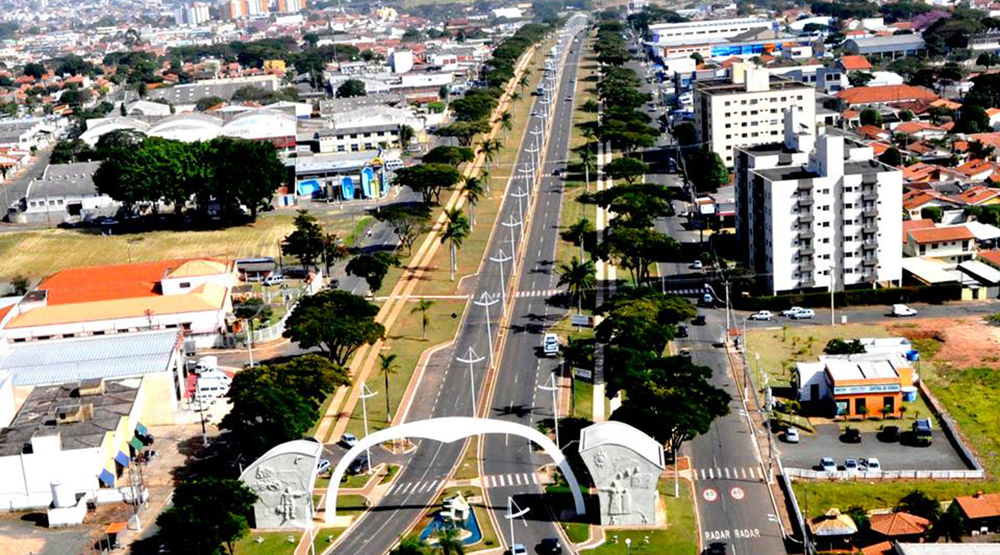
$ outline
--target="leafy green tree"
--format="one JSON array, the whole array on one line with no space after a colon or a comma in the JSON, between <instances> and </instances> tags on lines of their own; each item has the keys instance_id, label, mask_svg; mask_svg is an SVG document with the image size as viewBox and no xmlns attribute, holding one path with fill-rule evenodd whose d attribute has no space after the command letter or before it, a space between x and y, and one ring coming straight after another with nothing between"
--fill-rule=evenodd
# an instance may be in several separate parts
<instances>
[{"instance_id":1,"label":"leafy green tree","mask_svg":"<svg viewBox=\"0 0 1000 555\"><path fill-rule=\"evenodd\" d=\"M582 314L582 309L583 299L587 292L593 290L596 285L595 269L593 261L581 262L578 258L573 257L570 262L561 264L558 270L559 279L557 285L558 287L565 286L570 297L576 301L578 312Z\"/></svg>"},{"instance_id":2,"label":"leafy green tree","mask_svg":"<svg viewBox=\"0 0 1000 555\"><path fill-rule=\"evenodd\" d=\"M669 215L671 208L670 202L674 194L667 187L657 184L643 184L639 185L618 185L593 194L591 198L597 205L610 210L616 214L614 225L621 225L633 228L651 228L656 219Z\"/></svg>"},{"instance_id":3,"label":"leafy green tree","mask_svg":"<svg viewBox=\"0 0 1000 555\"><path fill-rule=\"evenodd\" d=\"M429 324L428 310L435 304L433 301L426 299L422 299L418 301L418 305L409 312L412 314L417 312L421 313L422 333L422 337L425 341L427 338L427 328Z\"/></svg>"},{"instance_id":4,"label":"leafy green tree","mask_svg":"<svg viewBox=\"0 0 1000 555\"><path fill-rule=\"evenodd\" d=\"M496 156L499 152L502 146L499 140L491 139L487 139L482 141L478 149L481 154L483 154L487 170L489 171Z\"/></svg>"},{"instance_id":5,"label":"leafy green tree","mask_svg":"<svg viewBox=\"0 0 1000 555\"><path fill-rule=\"evenodd\" d=\"M415 130L411 126L407 124L402 124L399 129L399 137L400 147L406 150L415 137L416 135Z\"/></svg>"},{"instance_id":6,"label":"leafy green tree","mask_svg":"<svg viewBox=\"0 0 1000 555\"><path fill-rule=\"evenodd\" d=\"M458 121L446 126L438 128L435 132L436 135L446 137L452 137L456 138L461 146L470 146L475 135L485 133L489 131L489 124L483 121L466 122Z\"/></svg>"},{"instance_id":7,"label":"leafy green tree","mask_svg":"<svg viewBox=\"0 0 1000 555\"><path fill-rule=\"evenodd\" d=\"M142 132L130 129L119 129L104 134L99 138L94 147L95 153L94 159L102 160L107 158L114 152L127 149L135 149L140 147L146 138Z\"/></svg>"},{"instance_id":8,"label":"leafy green tree","mask_svg":"<svg viewBox=\"0 0 1000 555\"><path fill-rule=\"evenodd\" d=\"M940 207L932 206L922 208L921 213L921 219L929 219L939 224L943 216L943 212Z\"/></svg>"},{"instance_id":9,"label":"leafy green tree","mask_svg":"<svg viewBox=\"0 0 1000 555\"><path fill-rule=\"evenodd\" d=\"M714 191L729 183L730 176L727 168L718 153L704 148L692 154L685 160L686 168L697 168L698 170L687 175L697 191L702 192Z\"/></svg>"},{"instance_id":10,"label":"leafy green tree","mask_svg":"<svg viewBox=\"0 0 1000 555\"><path fill-rule=\"evenodd\" d=\"M421 159L423 163L428 164L432 163L445 164L455 167L459 166L462 162L470 162L475 158L471 148L442 145L434 148L427 152Z\"/></svg>"},{"instance_id":11,"label":"leafy green tree","mask_svg":"<svg viewBox=\"0 0 1000 555\"><path fill-rule=\"evenodd\" d=\"M949 506L947 510L940 513L938 517L932 524L930 535L932 541L936 541L940 538L945 538L949 541L954 542L960 542L963 536L969 532L969 524L964 514L958 504L953 502Z\"/></svg>"},{"instance_id":12,"label":"leafy green tree","mask_svg":"<svg viewBox=\"0 0 1000 555\"><path fill-rule=\"evenodd\" d=\"M198 112L203 112L215 106L225 103L225 99L217 96L210 96L199 99L196 103L195 108Z\"/></svg>"},{"instance_id":13,"label":"leafy green tree","mask_svg":"<svg viewBox=\"0 0 1000 555\"><path fill-rule=\"evenodd\" d=\"M379 308L356 295L340 290L328 290L300 299L286 321L286 328L283 336L293 340L306 350L318 346L330 360L341 366L345 366L351 356L364 344L373 344L384 336L385 327L374 320Z\"/></svg>"},{"instance_id":14,"label":"leafy green tree","mask_svg":"<svg viewBox=\"0 0 1000 555\"><path fill-rule=\"evenodd\" d=\"M851 87L865 87L874 79L874 75L870 73L858 71L856 72L852 72L848 74L848 80Z\"/></svg>"},{"instance_id":15,"label":"leafy green tree","mask_svg":"<svg viewBox=\"0 0 1000 555\"><path fill-rule=\"evenodd\" d=\"M364 82L358 79L348 79L339 85L336 91L336 98L346 98L366 96L366 88Z\"/></svg>"},{"instance_id":16,"label":"leafy green tree","mask_svg":"<svg viewBox=\"0 0 1000 555\"><path fill-rule=\"evenodd\" d=\"M901 110L898 114L899 119L903 122L907 122L912 121L915 117L912 111L908 110Z\"/></svg>"},{"instance_id":17,"label":"leafy green tree","mask_svg":"<svg viewBox=\"0 0 1000 555\"><path fill-rule=\"evenodd\" d=\"M390 551L390 555L430 555L431 552L427 544L420 540L418 536L415 535L402 538L398 546Z\"/></svg>"},{"instance_id":18,"label":"leafy green tree","mask_svg":"<svg viewBox=\"0 0 1000 555\"><path fill-rule=\"evenodd\" d=\"M24 67L21 74L28 76L38 79L44 76L47 72L46 68L42 63L36 62L28 62Z\"/></svg>"},{"instance_id":19,"label":"leafy green tree","mask_svg":"<svg viewBox=\"0 0 1000 555\"><path fill-rule=\"evenodd\" d=\"M97 153L80 139L59 140L54 147L49 160L50 164L62 164L88 161L96 159Z\"/></svg>"},{"instance_id":20,"label":"leafy green tree","mask_svg":"<svg viewBox=\"0 0 1000 555\"><path fill-rule=\"evenodd\" d=\"M580 248L580 260L585 260L585 244L590 236L595 234L596 230L592 222L586 218L582 218L572 224L564 231L562 235L565 240L570 241Z\"/></svg>"},{"instance_id":21,"label":"leafy green tree","mask_svg":"<svg viewBox=\"0 0 1000 555\"><path fill-rule=\"evenodd\" d=\"M379 251L372 254L363 254L356 256L347 263L346 272L350 275L363 278L366 282L369 288L370 293L373 295L381 288L384 278L390 267L399 266L400 263L397 257L389 253L383 251Z\"/></svg>"},{"instance_id":22,"label":"leafy green tree","mask_svg":"<svg viewBox=\"0 0 1000 555\"><path fill-rule=\"evenodd\" d=\"M212 189L214 198L219 200L224 210L231 213L237 211L242 204L249 211L251 220L255 220L259 210L269 204L275 192L287 176L287 170L281 161L273 144L267 142L227 138L215 138L207 144L212 162L212 182L216 184Z\"/></svg>"},{"instance_id":23,"label":"leafy green tree","mask_svg":"<svg viewBox=\"0 0 1000 555\"><path fill-rule=\"evenodd\" d=\"M273 310L271 306L258 297L252 297L234 305L233 315L239 320L248 320L251 324L251 330L253 322L266 322L273 314Z\"/></svg>"},{"instance_id":24,"label":"leafy green tree","mask_svg":"<svg viewBox=\"0 0 1000 555\"><path fill-rule=\"evenodd\" d=\"M630 157L619 157L604 166L604 173L613 179L620 179L625 181L629 185L634 185L637 179L648 173L649 166L640 160Z\"/></svg>"},{"instance_id":25,"label":"leafy green tree","mask_svg":"<svg viewBox=\"0 0 1000 555\"><path fill-rule=\"evenodd\" d=\"M704 58L699 53L695 52L696 53L692 53L690 57L699 65L704 64Z\"/></svg>"},{"instance_id":26,"label":"leafy green tree","mask_svg":"<svg viewBox=\"0 0 1000 555\"><path fill-rule=\"evenodd\" d=\"M599 259L627 269L634 284L640 285L648 281L651 263L676 259L679 255L680 249L678 244L672 237L650 228L635 228L622 225L613 225L605 230L605 240L597 245L594 250L594 255Z\"/></svg>"},{"instance_id":27,"label":"leafy green tree","mask_svg":"<svg viewBox=\"0 0 1000 555\"><path fill-rule=\"evenodd\" d=\"M459 537L458 529L446 527L438 530L435 534L435 538L437 541L437 552L441 555L465 555L465 549L463 544Z\"/></svg>"},{"instance_id":28,"label":"leafy green tree","mask_svg":"<svg viewBox=\"0 0 1000 555\"><path fill-rule=\"evenodd\" d=\"M657 356L664 352L669 341L673 338L677 324L694 318L697 312L694 306L684 298L673 295L664 295L648 288L622 289L606 303L598 308L597 313L605 316L594 332L599 341L612 346L612 350L628 349L640 352L647 352Z\"/></svg>"},{"instance_id":29,"label":"leafy green tree","mask_svg":"<svg viewBox=\"0 0 1000 555\"><path fill-rule=\"evenodd\" d=\"M22 275L17 275L12 279L8 289L8 295L13 296L23 296L30 290L30 280L26 277Z\"/></svg>"},{"instance_id":30,"label":"leafy green tree","mask_svg":"<svg viewBox=\"0 0 1000 555\"><path fill-rule=\"evenodd\" d=\"M845 514L853 520L858 530L858 534L868 534L870 530L870 519L867 512L863 507L857 505L849 506L845 512Z\"/></svg>"},{"instance_id":31,"label":"leafy green tree","mask_svg":"<svg viewBox=\"0 0 1000 555\"><path fill-rule=\"evenodd\" d=\"M970 104L962 106L958 113L958 118L952 130L953 133L979 133L988 132L992 130L986 110L981 106Z\"/></svg>"},{"instance_id":32,"label":"leafy green tree","mask_svg":"<svg viewBox=\"0 0 1000 555\"><path fill-rule=\"evenodd\" d=\"M878 127L882 126L883 120L881 115L877 110L870 108L866 108L861 111L859 118L861 125L870 125Z\"/></svg>"},{"instance_id":33,"label":"leafy green tree","mask_svg":"<svg viewBox=\"0 0 1000 555\"><path fill-rule=\"evenodd\" d=\"M398 169L395 181L397 185L407 187L422 195L425 203L439 203L442 190L456 185L461 178L461 174L451 165L437 163L426 163Z\"/></svg>"},{"instance_id":34,"label":"leafy green tree","mask_svg":"<svg viewBox=\"0 0 1000 555\"><path fill-rule=\"evenodd\" d=\"M293 222L295 230L282 240L282 253L293 256L298 259L303 268L315 268L317 262L324 253L325 243L325 235L316 218L305 209L299 209Z\"/></svg>"},{"instance_id":35,"label":"leafy green tree","mask_svg":"<svg viewBox=\"0 0 1000 555\"><path fill-rule=\"evenodd\" d=\"M470 230L474 229L476 221L475 212L475 208L485 192L482 178L478 177L471 177L466 179L463 188L469 209L469 214Z\"/></svg>"},{"instance_id":36,"label":"leafy green tree","mask_svg":"<svg viewBox=\"0 0 1000 555\"><path fill-rule=\"evenodd\" d=\"M933 522L937 520L941 510L939 502L920 490L914 489L905 496L901 498L894 509L895 512L904 512L925 518Z\"/></svg>"},{"instance_id":37,"label":"leafy green tree","mask_svg":"<svg viewBox=\"0 0 1000 555\"><path fill-rule=\"evenodd\" d=\"M647 433L676 453L683 442L708 432L716 419L729 413L730 395L709 382L713 371L708 367L694 364L689 357L657 357L650 365L631 367L620 380L627 394L620 408L612 413L611 419L627 423Z\"/></svg>"},{"instance_id":38,"label":"leafy green tree","mask_svg":"<svg viewBox=\"0 0 1000 555\"><path fill-rule=\"evenodd\" d=\"M596 171L596 155L590 147L590 143L586 143L579 151L580 159L580 163L584 171L585 181L585 191L589 191L590 175L591 171Z\"/></svg>"},{"instance_id":39,"label":"leafy green tree","mask_svg":"<svg viewBox=\"0 0 1000 555\"><path fill-rule=\"evenodd\" d=\"M691 122L686 121L674 126L672 130L672 134L677 141L679 145L684 146L692 145L697 142L697 135L695 125Z\"/></svg>"},{"instance_id":40,"label":"leafy green tree","mask_svg":"<svg viewBox=\"0 0 1000 555\"><path fill-rule=\"evenodd\" d=\"M504 141L508 140L508 133L513 127L513 116L509 110L505 110L499 117L499 121L504 134Z\"/></svg>"},{"instance_id":41,"label":"leafy green tree","mask_svg":"<svg viewBox=\"0 0 1000 555\"><path fill-rule=\"evenodd\" d=\"M426 205L415 205L394 204L382 208L373 214L376 218L389 224L399 239L400 245L406 249L407 255L412 251L412 247L417 238L428 230L428 223L430 212Z\"/></svg>"},{"instance_id":42,"label":"leafy green tree","mask_svg":"<svg viewBox=\"0 0 1000 555\"><path fill-rule=\"evenodd\" d=\"M824 349L824 353L831 355L840 355L861 354L865 352L865 347L861 344L860 340L844 340L840 338L830 339Z\"/></svg>"},{"instance_id":43,"label":"leafy green tree","mask_svg":"<svg viewBox=\"0 0 1000 555\"><path fill-rule=\"evenodd\" d=\"M206 555L234 554L234 543L249 532L248 516L259 497L239 480L202 477L191 480L180 481L174 489L172 503L156 520L160 530L158 536L173 553L198 553Z\"/></svg>"},{"instance_id":44,"label":"leafy green tree","mask_svg":"<svg viewBox=\"0 0 1000 555\"><path fill-rule=\"evenodd\" d=\"M884 152L879 158L881 162L894 167L899 167L903 163L902 155L898 149L894 147L891 147Z\"/></svg>"},{"instance_id":45,"label":"leafy green tree","mask_svg":"<svg viewBox=\"0 0 1000 555\"><path fill-rule=\"evenodd\" d=\"M470 230L468 220L459 209L455 208L445 212L447 219L445 228L441 234L441 242L448 241L450 245L450 278L453 282L457 268L457 251L468 236Z\"/></svg>"}]
</instances>

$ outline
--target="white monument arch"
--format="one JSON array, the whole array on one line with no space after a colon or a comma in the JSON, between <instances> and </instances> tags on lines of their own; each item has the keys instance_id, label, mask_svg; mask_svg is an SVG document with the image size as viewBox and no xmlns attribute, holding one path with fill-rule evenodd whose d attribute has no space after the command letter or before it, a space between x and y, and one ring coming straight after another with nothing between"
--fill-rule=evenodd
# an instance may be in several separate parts
<instances>
[{"instance_id":1,"label":"white monument arch","mask_svg":"<svg viewBox=\"0 0 1000 555\"><path fill-rule=\"evenodd\" d=\"M429 439L445 443L450 443L476 435L487 434L510 434L532 441L541 447L563 473L572 492L576 514L585 514L584 500L578 482L563 453L547 436L528 426L510 421L465 417L442 417L406 423L381 430L359 440L339 461L333 471L325 501L325 523L332 523L336 516L336 500L342 476L349 465L355 458L367 449L380 443L407 438Z\"/></svg>"}]
</instances>

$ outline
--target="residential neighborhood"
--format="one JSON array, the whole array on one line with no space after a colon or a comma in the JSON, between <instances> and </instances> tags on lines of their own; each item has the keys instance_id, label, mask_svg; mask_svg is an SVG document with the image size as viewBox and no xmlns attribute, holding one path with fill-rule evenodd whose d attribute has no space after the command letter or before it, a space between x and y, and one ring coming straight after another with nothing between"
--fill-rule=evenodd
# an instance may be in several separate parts
<instances>
[{"instance_id":1,"label":"residential neighborhood","mask_svg":"<svg viewBox=\"0 0 1000 555\"><path fill-rule=\"evenodd\" d=\"M187 1L0 0L0 519L0 553L14 555L120 553L233 555L702 554L1000 555L1000 357L1000 4L982 0L678 2L672 0L408 1L249 0Z\"/></svg>"}]
</instances>

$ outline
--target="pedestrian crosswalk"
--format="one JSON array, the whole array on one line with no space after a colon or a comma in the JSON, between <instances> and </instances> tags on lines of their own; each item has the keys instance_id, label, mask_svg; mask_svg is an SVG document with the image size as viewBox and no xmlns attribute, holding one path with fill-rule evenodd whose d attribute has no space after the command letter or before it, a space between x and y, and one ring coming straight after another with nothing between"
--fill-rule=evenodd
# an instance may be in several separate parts
<instances>
[{"instance_id":1,"label":"pedestrian crosswalk","mask_svg":"<svg viewBox=\"0 0 1000 555\"><path fill-rule=\"evenodd\" d=\"M516 298L543 297L549 297L556 296L562 292L558 289L549 289L547 290L523 290L516 293Z\"/></svg>"},{"instance_id":2,"label":"pedestrian crosswalk","mask_svg":"<svg viewBox=\"0 0 1000 555\"><path fill-rule=\"evenodd\" d=\"M533 473L514 473L510 474L485 475L482 479L483 487L496 488L525 486L540 484L537 475ZM444 486L445 480L425 480L416 482L399 482L390 487L386 494L388 496L401 496L434 492L435 488Z\"/></svg>"},{"instance_id":3,"label":"pedestrian crosswalk","mask_svg":"<svg viewBox=\"0 0 1000 555\"><path fill-rule=\"evenodd\" d=\"M764 481L764 474L760 467L756 466L750 467L728 467L698 468L694 469L693 476L695 480L745 480Z\"/></svg>"}]
</instances>

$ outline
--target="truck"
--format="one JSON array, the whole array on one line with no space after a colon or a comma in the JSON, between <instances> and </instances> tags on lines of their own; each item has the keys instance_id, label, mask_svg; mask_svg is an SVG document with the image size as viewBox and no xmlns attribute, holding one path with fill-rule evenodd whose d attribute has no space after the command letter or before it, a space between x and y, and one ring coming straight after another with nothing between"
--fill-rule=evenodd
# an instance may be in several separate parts
<instances>
[{"instance_id":1,"label":"truck","mask_svg":"<svg viewBox=\"0 0 1000 555\"><path fill-rule=\"evenodd\" d=\"M914 443L920 446L929 446L932 442L932 423L930 418L922 418L916 420L912 425L912 431Z\"/></svg>"}]
</instances>

